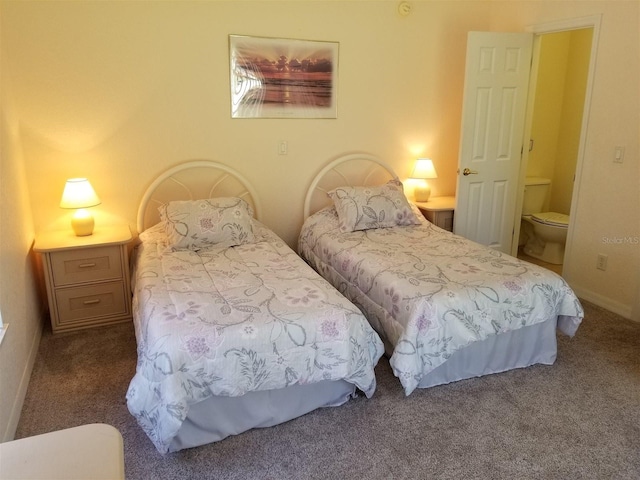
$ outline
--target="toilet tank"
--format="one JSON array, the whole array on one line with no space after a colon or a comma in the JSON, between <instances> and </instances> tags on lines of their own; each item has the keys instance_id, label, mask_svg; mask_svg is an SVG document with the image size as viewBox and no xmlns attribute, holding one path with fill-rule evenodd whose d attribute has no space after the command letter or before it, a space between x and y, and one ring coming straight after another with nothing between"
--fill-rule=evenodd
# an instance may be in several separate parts
<instances>
[{"instance_id":1,"label":"toilet tank","mask_svg":"<svg viewBox=\"0 0 640 480\"><path fill-rule=\"evenodd\" d=\"M522 214L525 215L542 212L546 197L551 183L550 179L539 177L526 177L525 181L525 185Z\"/></svg>"}]
</instances>

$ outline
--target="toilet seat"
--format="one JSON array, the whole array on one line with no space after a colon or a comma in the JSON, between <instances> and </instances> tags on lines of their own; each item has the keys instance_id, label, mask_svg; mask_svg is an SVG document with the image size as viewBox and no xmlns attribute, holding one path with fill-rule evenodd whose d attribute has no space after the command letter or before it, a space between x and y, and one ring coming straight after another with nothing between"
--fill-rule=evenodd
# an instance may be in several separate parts
<instances>
[{"instance_id":1,"label":"toilet seat","mask_svg":"<svg viewBox=\"0 0 640 480\"><path fill-rule=\"evenodd\" d=\"M531 215L533 221L540 223L562 228L568 228L569 220L570 219L569 215L553 212L542 212L540 213L536 213Z\"/></svg>"}]
</instances>

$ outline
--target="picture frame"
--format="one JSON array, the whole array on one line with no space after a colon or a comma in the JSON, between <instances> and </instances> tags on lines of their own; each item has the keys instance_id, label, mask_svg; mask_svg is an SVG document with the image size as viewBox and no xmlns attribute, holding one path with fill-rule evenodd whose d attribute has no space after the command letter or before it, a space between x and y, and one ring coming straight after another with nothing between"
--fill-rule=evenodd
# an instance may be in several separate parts
<instances>
[{"instance_id":1,"label":"picture frame","mask_svg":"<svg viewBox=\"0 0 640 480\"><path fill-rule=\"evenodd\" d=\"M331 119L337 118L338 59L339 49L339 42L316 41L235 35L229 35L230 82L231 98L231 118L298 118Z\"/></svg>"}]
</instances>

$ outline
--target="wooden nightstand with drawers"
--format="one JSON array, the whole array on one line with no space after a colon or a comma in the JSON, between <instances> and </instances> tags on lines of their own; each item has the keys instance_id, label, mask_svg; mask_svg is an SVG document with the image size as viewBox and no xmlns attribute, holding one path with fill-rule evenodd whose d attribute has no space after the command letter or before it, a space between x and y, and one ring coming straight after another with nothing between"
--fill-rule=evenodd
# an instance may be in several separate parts
<instances>
[{"instance_id":1,"label":"wooden nightstand with drawers","mask_svg":"<svg viewBox=\"0 0 640 480\"><path fill-rule=\"evenodd\" d=\"M453 232L453 222L456 200L455 196L442 196L440 197L431 197L428 202L415 202L415 203L423 214L425 218L435 225L445 230Z\"/></svg>"},{"instance_id":2,"label":"wooden nightstand with drawers","mask_svg":"<svg viewBox=\"0 0 640 480\"><path fill-rule=\"evenodd\" d=\"M91 236L75 236L72 231L54 231L43 233L37 236L33 250L43 255L43 264L52 329L54 333L122 322L131 321L131 295L128 262L128 246L132 239L132 235L128 225L97 228Z\"/></svg>"}]
</instances>

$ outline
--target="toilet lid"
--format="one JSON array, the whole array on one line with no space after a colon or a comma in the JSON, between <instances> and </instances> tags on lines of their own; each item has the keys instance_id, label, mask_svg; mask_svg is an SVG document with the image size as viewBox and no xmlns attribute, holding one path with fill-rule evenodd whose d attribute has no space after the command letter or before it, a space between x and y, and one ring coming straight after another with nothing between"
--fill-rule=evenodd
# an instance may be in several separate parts
<instances>
[{"instance_id":1,"label":"toilet lid","mask_svg":"<svg viewBox=\"0 0 640 480\"><path fill-rule=\"evenodd\" d=\"M569 215L553 212L544 212L540 213L531 214L533 219L546 224L563 227L568 227L569 219Z\"/></svg>"}]
</instances>

